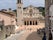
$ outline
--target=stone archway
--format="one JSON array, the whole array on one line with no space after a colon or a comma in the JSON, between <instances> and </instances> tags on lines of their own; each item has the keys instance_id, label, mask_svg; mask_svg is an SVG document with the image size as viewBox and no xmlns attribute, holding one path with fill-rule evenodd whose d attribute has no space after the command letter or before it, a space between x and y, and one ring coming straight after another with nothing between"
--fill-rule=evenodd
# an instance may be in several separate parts
<instances>
[{"instance_id":1,"label":"stone archway","mask_svg":"<svg viewBox=\"0 0 53 40\"><path fill-rule=\"evenodd\" d=\"M38 25L38 22L36 20L35 25Z\"/></svg>"},{"instance_id":2,"label":"stone archway","mask_svg":"<svg viewBox=\"0 0 53 40\"><path fill-rule=\"evenodd\" d=\"M38 25L38 21L24 21L24 25Z\"/></svg>"},{"instance_id":3,"label":"stone archway","mask_svg":"<svg viewBox=\"0 0 53 40\"><path fill-rule=\"evenodd\" d=\"M24 25L26 25L26 21L24 21Z\"/></svg>"}]
</instances>

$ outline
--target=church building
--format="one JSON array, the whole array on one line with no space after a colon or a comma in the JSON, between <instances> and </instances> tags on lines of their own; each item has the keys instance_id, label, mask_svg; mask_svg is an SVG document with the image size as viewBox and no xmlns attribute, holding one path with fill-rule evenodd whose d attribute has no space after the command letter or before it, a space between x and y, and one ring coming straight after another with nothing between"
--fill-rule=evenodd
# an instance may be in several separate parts
<instances>
[{"instance_id":1,"label":"church building","mask_svg":"<svg viewBox=\"0 0 53 40\"><path fill-rule=\"evenodd\" d=\"M27 7L23 7L23 2L22 1L24 0L17 0L17 25L20 25L18 26L23 25L37 25L41 22L41 18L43 21L44 17L42 16L42 12L40 12L38 8L33 6L34 5L30 5Z\"/></svg>"}]
</instances>

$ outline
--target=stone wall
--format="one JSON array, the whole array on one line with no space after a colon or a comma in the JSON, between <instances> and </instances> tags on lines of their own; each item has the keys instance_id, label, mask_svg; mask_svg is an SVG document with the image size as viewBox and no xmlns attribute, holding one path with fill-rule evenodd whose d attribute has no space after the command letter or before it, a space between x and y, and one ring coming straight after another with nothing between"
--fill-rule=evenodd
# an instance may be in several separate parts
<instances>
[{"instance_id":1,"label":"stone wall","mask_svg":"<svg viewBox=\"0 0 53 40\"><path fill-rule=\"evenodd\" d=\"M7 37L10 36L10 35L15 33L15 26L13 25L4 26L6 27L6 35Z\"/></svg>"},{"instance_id":2,"label":"stone wall","mask_svg":"<svg viewBox=\"0 0 53 40\"><path fill-rule=\"evenodd\" d=\"M5 33L6 35L5 28L6 27L2 26L3 29L1 29L0 34L0 40L6 39L5 38Z\"/></svg>"}]
</instances>

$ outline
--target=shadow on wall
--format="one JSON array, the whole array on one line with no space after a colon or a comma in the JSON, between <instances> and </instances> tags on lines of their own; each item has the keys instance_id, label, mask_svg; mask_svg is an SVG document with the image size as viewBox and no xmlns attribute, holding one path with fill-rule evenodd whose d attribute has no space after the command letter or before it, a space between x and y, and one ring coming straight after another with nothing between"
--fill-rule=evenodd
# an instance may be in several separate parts
<instances>
[{"instance_id":1,"label":"shadow on wall","mask_svg":"<svg viewBox=\"0 0 53 40\"><path fill-rule=\"evenodd\" d=\"M30 34L29 35L26 39L27 40L41 40L41 37L36 33L38 32L33 32Z\"/></svg>"}]
</instances>

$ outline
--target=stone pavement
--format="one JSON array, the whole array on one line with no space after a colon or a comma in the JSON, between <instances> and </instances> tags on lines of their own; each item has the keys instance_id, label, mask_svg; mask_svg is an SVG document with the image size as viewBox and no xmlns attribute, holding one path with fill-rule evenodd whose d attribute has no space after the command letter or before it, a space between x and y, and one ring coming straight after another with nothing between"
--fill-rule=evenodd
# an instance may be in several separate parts
<instances>
[{"instance_id":1,"label":"stone pavement","mask_svg":"<svg viewBox=\"0 0 53 40\"><path fill-rule=\"evenodd\" d=\"M23 30L22 32L14 34L11 34L11 36L3 40L18 40L20 38L18 37L22 37L21 36L24 32Z\"/></svg>"},{"instance_id":2,"label":"stone pavement","mask_svg":"<svg viewBox=\"0 0 53 40\"><path fill-rule=\"evenodd\" d=\"M36 31L32 32L32 30L30 31L24 32L26 33L22 35L18 40L41 40L42 38L35 32Z\"/></svg>"},{"instance_id":3,"label":"stone pavement","mask_svg":"<svg viewBox=\"0 0 53 40\"><path fill-rule=\"evenodd\" d=\"M31 32L29 29L28 31L24 31L19 34L14 34L14 35L9 37L6 39L4 40L41 40L41 37L34 31L33 33L31 29Z\"/></svg>"},{"instance_id":4,"label":"stone pavement","mask_svg":"<svg viewBox=\"0 0 53 40\"><path fill-rule=\"evenodd\" d=\"M37 29L45 27L44 26L44 24L39 24L41 25L37 25L33 26L34 25L28 26L23 26L19 28L19 31L22 31L19 33L17 33L11 36L4 40L41 40L42 39L37 33Z\"/></svg>"}]
</instances>

